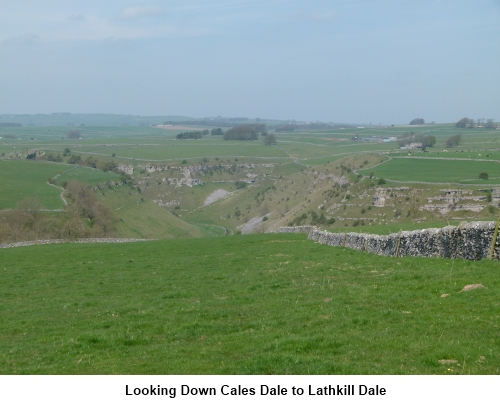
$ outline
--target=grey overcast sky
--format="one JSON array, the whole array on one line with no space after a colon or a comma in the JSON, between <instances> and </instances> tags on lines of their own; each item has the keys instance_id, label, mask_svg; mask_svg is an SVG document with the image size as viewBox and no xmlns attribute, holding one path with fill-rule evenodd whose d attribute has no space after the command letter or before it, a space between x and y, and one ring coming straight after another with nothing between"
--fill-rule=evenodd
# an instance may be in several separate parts
<instances>
[{"instance_id":1,"label":"grey overcast sky","mask_svg":"<svg viewBox=\"0 0 500 405\"><path fill-rule=\"evenodd\" d=\"M119 113L136 115L235 116L357 123L404 124L417 117L436 122L453 122L463 117L500 119L500 0L494 0L230 0L106 0L14 0L0 0L0 114L26 114L60 112L87 113Z\"/></svg>"}]
</instances>

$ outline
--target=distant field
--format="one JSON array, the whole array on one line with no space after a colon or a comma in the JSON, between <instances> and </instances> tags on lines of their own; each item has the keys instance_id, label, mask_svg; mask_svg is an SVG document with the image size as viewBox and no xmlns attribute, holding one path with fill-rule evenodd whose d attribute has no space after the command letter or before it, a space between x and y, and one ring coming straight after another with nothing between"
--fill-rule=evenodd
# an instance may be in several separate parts
<instances>
[{"instance_id":1,"label":"distant field","mask_svg":"<svg viewBox=\"0 0 500 405\"><path fill-rule=\"evenodd\" d=\"M327 157L346 155L353 152L370 152L386 150L391 149L386 143L366 142L353 143L351 142L343 144L337 143L331 143L327 145L314 145L306 143L296 142L283 142L278 144L279 147L289 153L292 157L300 159L315 159Z\"/></svg>"},{"instance_id":2,"label":"distant field","mask_svg":"<svg viewBox=\"0 0 500 405\"><path fill-rule=\"evenodd\" d=\"M447 138L461 132L464 138L458 149L464 151L460 157L465 157L465 153L476 156L478 149L483 151L497 148L500 143L500 131L485 129L474 129L460 130L449 124L440 125L350 128L341 130L329 130L302 132L277 133L278 148L269 148L262 145L260 140L252 143L223 141L221 136L205 136L200 141L173 141L180 129L169 130L148 126L86 126L82 127L66 126L30 126L11 128L0 128L0 153L12 151L13 147L24 151L34 148L41 148L52 151L61 151L68 146L73 151L100 153L108 156L114 153L125 158L160 160L209 156L239 157L285 157L289 155L293 158L309 160L308 164L316 164L317 158L321 162L325 159L350 153L362 153L380 151L389 151L400 153L397 142L365 142L353 141L351 137L400 136L407 132L418 134L434 135L437 139L436 145L430 152L443 150ZM82 134L83 140L71 140L66 138L67 131L79 129ZM4 135L13 135L17 139L6 139ZM96 123L101 118L96 117Z\"/></svg>"},{"instance_id":3,"label":"distant field","mask_svg":"<svg viewBox=\"0 0 500 405\"><path fill-rule=\"evenodd\" d=\"M25 198L33 196L37 196L46 209L56 209L63 208L64 205L60 197L61 190L47 184L47 180L53 177L60 172L68 169L69 165L41 162L19 161L10 161L0 160L0 209L15 208L16 204Z\"/></svg>"},{"instance_id":4,"label":"distant field","mask_svg":"<svg viewBox=\"0 0 500 405\"><path fill-rule=\"evenodd\" d=\"M60 185L65 181L71 181L73 180L93 184L103 183L107 181L115 181L120 179L119 175L113 172L103 172L103 171L86 167L75 167L75 169L70 171L65 171L62 175L57 178L57 184Z\"/></svg>"},{"instance_id":5,"label":"distant field","mask_svg":"<svg viewBox=\"0 0 500 405\"><path fill-rule=\"evenodd\" d=\"M32 138L40 140L61 140L67 142L75 142L75 140L66 139L66 136L69 131L78 130L81 132L83 140L109 138L139 138L156 136L173 138L180 131L174 130L168 130L145 126L146 127L110 126L88 126L84 127L62 126L52 126L48 127L42 126L35 126L31 127L0 128L0 136L5 139L5 135L11 134L23 140L28 140Z\"/></svg>"},{"instance_id":6,"label":"distant field","mask_svg":"<svg viewBox=\"0 0 500 405\"><path fill-rule=\"evenodd\" d=\"M265 146L260 142L256 141L253 145L246 142L240 143L217 141L199 143L195 140L190 143L178 143L173 142L168 145L163 145L148 147L144 147L138 146L133 148L121 149L119 148L113 149L117 156L128 157L132 157L136 159L153 160L173 159L199 157L224 157L228 156L233 157L287 157L286 153L277 148Z\"/></svg>"},{"instance_id":7,"label":"distant field","mask_svg":"<svg viewBox=\"0 0 500 405\"><path fill-rule=\"evenodd\" d=\"M313 243L301 235L268 234L233 237L145 242L129 244L54 245L2 250L2 282L0 286L2 321L0 332L0 374L500 374L500 357L498 332L500 275L497 262L414 258L388 258ZM465 285L478 283L487 287L465 293L459 292ZM457 360L451 364L440 364L440 360Z\"/></svg>"},{"instance_id":8,"label":"distant field","mask_svg":"<svg viewBox=\"0 0 500 405\"><path fill-rule=\"evenodd\" d=\"M424 159L408 158L397 158L386 162L372 169L358 170L362 175L368 175L373 171L376 177L400 181L444 182L484 184L500 184L500 164L496 162L486 162L480 161L458 160ZM489 180L480 180L478 177L481 172L487 172L489 175Z\"/></svg>"},{"instance_id":9,"label":"distant field","mask_svg":"<svg viewBox=\"0 0 500 405\"><path fill-rule=\"evenodd\" d=\"M395 152L395 151L389 153L388 156L408 156L408 152L414 157L442 159L463 159L472 160L470 159L479 160L493 160L497 161L500 160L500 154L498 150L493 151L479 150L475 149L467 150L468 149L462 150L461 149L455 150L450 150L444 153L442 149L432 149L428 148L426 153L419 150L403 150ZM500 141L498 145L500 146Z\"/></svg>"}]
</instances>

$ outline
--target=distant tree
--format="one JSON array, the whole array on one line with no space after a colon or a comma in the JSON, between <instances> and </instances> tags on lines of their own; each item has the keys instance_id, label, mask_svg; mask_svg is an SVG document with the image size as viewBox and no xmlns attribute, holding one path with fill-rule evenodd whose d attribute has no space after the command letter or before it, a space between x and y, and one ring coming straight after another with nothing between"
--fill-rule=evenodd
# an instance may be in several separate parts
<instances>
[{"instance_id":1,"label":"distant tree","mask_svg":"<svg viewBox=\"0 0 500 405\"><path fill-rule=\"evenodd\" d=\"M116 170L118 166L117 163L111 160L107 160L109 161L105 161L99 162L98 168L105 172L110 171L114 171Z\"/></svg>"},{"instance_id":2,"label":"distant tree","mask_svg":"<svg viewBox=\"0 0 500 405\"><path fill-rule=\"evenodd\" d=\"M230 128L224 135L224 140L257 140L258 135L253 126L241 125L241 126Z\"/></svg>"},{"instance_id":3,"label":"distant tree","mask_svg":"<svg viewBox=\"0 0 500 405\"><path fill-rule=\"evenodd\" d=\"M436 144L436 140L437 141L435 136L429 135L430 136L425 136L423 142L423 146L428 147L432 147Z\"/></svg>"},{"instance_id":4,"label":"distant tree","mask_svg":"<svg viewBox=\"0 0 500 405\"><path fill-rule=\"evenodd\" d=\"M490 177L489 176L487 172L481 172L479 175L479 179L486 180Z\"/></svg>"},{"instance_id":5,"label":"distant tree","mask_svg":"<svg viewBox=\"0 0 500 405\"><path fill-rule=\"evenodd\" d=\"M181 133L176 136L177 139L201 139L202 137L202 131L195 131L191 132L187 132Z\"/></svg>"},{"instance_id":6,"label":"distant tree","mask_svg":"<svg viewBox=\"0 0 500 405\"><path fill-rule=\"evenodd\" d=\"M97 168L98 160L94 157L90 155L83 161L83 162L85 166L93 168Z\"/></svg>"},{"instance_id":7,"label":"distant tree","mask_svg":"<svg viewBox=\"0 0 500 405\"><path fill-rule=\"evenodd\" d=\"M460 143L462 139L462 135L461 134L457 134L457 135L452 136L446 140L446 147L451 147L458 146Z\"/></svg>"},{"instance_id":8,"label":"distant tree","mask_svg":"<svg viewBox=\"0 0 500 405\"><path fill-rule=\"evenodd\" d=\"M425 120L422 118L416 118L409 122L411 123L408 124L413 125L421 125L425 124Z\"/></svg>"},{"instance_id":9,"label":"distant tree","mask_svg":"<svg viewBox=\"0 0 500 405\"><path fill-rule=\"evenodd\" d=\"M469 119L466 117L465 117L461 119L454 125L458 128L466 128L469 123Z\"/></svg>"},{"instance_id":10,"label":"distant tree","mask_svg":"<svg viewBox=\"0 0 500 405\"><path fill-rule=\"evenodd\" d=\"M376 184L381 185L386 184L386 180L383 178L379 178L378 183Z\"/></svg>"},{"instance_id":11,"label":"distant tree","mask_svg":"<svg viewBox=\"0 0 500 405\"><path fill-rule=\"evenodd\" d=\"M62 162L63 160L61 155L59 154L49 153L46 158L48 160L46 161L58 162Z\"/></svg>"},{"instance_id":12,"label":"distant tree","mask_svg":"<svg viewBox=\"0 0 500 405\"><path fill-rule=\"evenodd\" d=\"M78 139L82 137L80 130L71 130L73 131L69 131L66 136L69 139Z\"/></svg>"},{"instance_id":13,"label":"distant tree","mask_svg":"<svg viewBox=\"0 0 500 405\"><path fill-rule=\"evenodd\" d=\"M263 139L264 146L265 145L266 145L270 146L277 143L277 142L276 138L274 134L270 133L271 134L267 134Z\"/></svg>"},{"instance_id":14,"label":"distant tree","mask_svg":"<svg viewBox=\"0 0 500 405\"><path fill-rule=\"evenodd\" d=\"M82 159L80 155L76 155L74 154L70 156L67 161L68 164L74 164L78 165L82 163Z\"/></svg>"},{"instance_id":15,"label":"distant tree","mask_svg":"<svg viewBox=\"0 0 500 405\"><path fill-rule=\"evenodd\" d=\"M235 185L237 189L242 189L246 187L247 185L247 183L243 181L237 181L236 180Z\"/></svg>"},{"instance_id":16,"label":"distant tree","mask_svg":"<svg viewBox=\"0 0 500 405\"><path fill-rule=\"evenodd\" d=\"M224 133L225 132L221 129L223 128L216 128L211 130L211 135L223 135Z\"/></svg>"}]
</instances>

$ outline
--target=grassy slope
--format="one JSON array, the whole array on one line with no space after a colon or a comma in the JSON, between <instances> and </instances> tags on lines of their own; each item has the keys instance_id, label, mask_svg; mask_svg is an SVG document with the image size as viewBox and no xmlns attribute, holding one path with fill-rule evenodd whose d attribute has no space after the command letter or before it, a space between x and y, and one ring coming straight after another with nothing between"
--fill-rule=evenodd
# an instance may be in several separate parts
<instances>
[{"instance_id":1,"label":"grassy slope","mask_svg":"<svg viewBox=\"0 0 500 405\"><path fill-rule=\"evenodd\" d=\"M82 167L68 166L66 170L62 175L57 177L57 183L60 187L64 181L77 181L84 182L90 184L95 184L104 183L108 181L118 181L121 176L113 172L103 172L102 170L94 169L86 167Z\"/></svg>"},{"instance_id":2,"label":"grassy slope","mask_svg":"<svg viewBox=\"0 0 500 405\"><path fill-rule=\"evenodd\" d=\"M402 181L445 182L457 182L471 181L475 183L483 183L478 177L480 172L487 172L491 180L484 183L497 184L500 180L500 166L497 162L462 160L419 159L411 158L399 158L391 160L372 169L360 170L360 173L367 176L372 170L376 177L381 177L393 180Z\"/></svg>"},{"instance_id":3,"label":"grassy slope","mask_svg":"<svg viewBox=\"0 0 500 405\"><path fill-rule=\"evenodd\" d=\"M500 278L497 262L412 258L387 258L312 243L302 235L252 235L235 237L106 245L57 245L10 249L2 252L1 312L3 321L0 330L0 374L452 374L498 374L500 361L499 316L498 310ZM479 282L488 288L461 294L462 286ZM439 365L441 359L456 359L460 365ZM440 299L442 293L451 295Z\"/></svg>"},{"instance_id":4,"label":"grassy slope","mask_svg":"<svg viewBox=\"0 0 500 405\"><path fill-rule=\"evenodd\" d=\"M198 237L203 236L208 234L195 226L191 225L180 219L164 208L159 206L136 191L125 186L120 187L104 188L99 191L104 200L116 213L119 220L117 228L118 236L125 237L155 239L166 239L175 238Z\"/></svg>"},{"instance_id":5,"label":"grassy slope","mask_svg":"<svg viewBox=\"0 0 500 405\"><path fill-rule=\"evenodd\" d=\"M62 171L67 170L68 166L62 164L22 161L6 161L0 160L0 209L15 208L16 204L25 198L33 196L37 196L45 207L49 209L59 209L65 207L60 197L60 190L47 184L47 180Z\"/></svg>"}]
</instances>

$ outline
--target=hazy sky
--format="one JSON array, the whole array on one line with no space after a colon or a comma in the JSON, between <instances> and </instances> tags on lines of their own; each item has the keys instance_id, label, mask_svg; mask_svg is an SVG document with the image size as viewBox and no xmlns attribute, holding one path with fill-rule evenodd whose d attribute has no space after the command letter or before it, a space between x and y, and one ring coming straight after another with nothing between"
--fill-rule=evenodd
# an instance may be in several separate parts
<instances>
[{"instance_id":1,"label":"hazy sky","mask_svg":"<svg viewBox=\"0 0 500 405\"><path fill-rule=\"evenodd\" d=\"M500 119L500 0L268 0L264 1L208 0L132 0L126 1L0 0L0 113L49 113L53 112L138 114L142 115L233 116L359 123L402 124L418 117L430 122L453 122L463 117Z\"/></svg>"}]
</instances>

